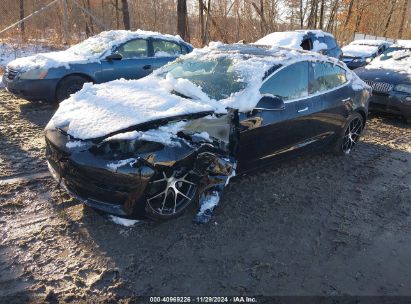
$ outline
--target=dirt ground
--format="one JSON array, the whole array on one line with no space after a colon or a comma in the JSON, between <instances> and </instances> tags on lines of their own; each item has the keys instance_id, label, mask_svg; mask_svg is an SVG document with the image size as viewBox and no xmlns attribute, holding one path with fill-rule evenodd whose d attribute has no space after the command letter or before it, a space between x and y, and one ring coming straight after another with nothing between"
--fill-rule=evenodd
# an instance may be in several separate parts
<instances>
[{"instance_id":1,"label":"dirt ground","mask_svg":"<svg viewBox=\"0 0 411 304\"><path fill-rule=\"evenodd\" d=\"M330 154L311 155L231 180L210 224L202 225L192 224L194 210L175 220L163 223L141 222L131 229L114 224L93 210L73 200L56 188L56 184L48 174L44 154L43 129L56 108L46 104L33 104L14 97L0 90L0 302L39 301L117 300L144 295L352 295L411 295L411 128L398 119L377 116L370 119L364 136L351 155L339 158Z\"/></svg>"}]
</instances>

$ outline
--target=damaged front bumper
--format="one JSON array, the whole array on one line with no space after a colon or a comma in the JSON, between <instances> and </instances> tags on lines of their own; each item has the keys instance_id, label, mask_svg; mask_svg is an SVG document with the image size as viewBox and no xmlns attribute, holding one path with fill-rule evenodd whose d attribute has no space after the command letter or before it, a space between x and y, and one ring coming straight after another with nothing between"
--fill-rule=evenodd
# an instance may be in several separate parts
<instances>
[{"instance_id":1,"label":"damaged front bumper","mask_svg":"<svg viewBox=\"0 0 411 304\"><path fill-rule=\"evenodd\" d=\"M50 171L58 182L65 187L70 194L87 205L107 213L130 218L145 218L147 214L147 201L154 177L164 172L177 171L183 167L189 169L190 173L198 177L199 211L195 221L204 222L209 220L213 207L209 203L210 195L220 197L224 187L235 173L236 162L233 156L236 144L233 140L233 125L225 119L218 119L200 118L187 123L185 134L180 134L179 145L172 146L165 146L159 150L136 154L132 156L114 158L90 148L96 143L82 142L78 145L66 134L56 129L46 131L46 153ZM186 134L198 134L207 131L212 139L202 140L197 136L191 136ZM208 201L208 205L203 204Z\"/></svg>"}]
</instances>

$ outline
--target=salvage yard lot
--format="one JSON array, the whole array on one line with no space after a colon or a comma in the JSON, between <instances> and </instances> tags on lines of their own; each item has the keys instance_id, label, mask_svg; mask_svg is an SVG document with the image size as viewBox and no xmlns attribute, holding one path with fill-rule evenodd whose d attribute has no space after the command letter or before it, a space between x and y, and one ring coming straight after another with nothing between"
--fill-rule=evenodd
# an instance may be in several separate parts
<instances>
[{"instance_id":1,"label":"salvage yard lot","mask_svg":"<svg viewBox=\"0 0 411 304\"><path fill-rule=\"evenodd\" d=\"M48 175L44 152L43 129L56 108L47 104L31 103L14 97L4 91L0 91L0 301L29 299L94 300L125 298L137 295L343 295L410 295L411 287L411 145L411 127L398 120L386 117L370 117L364 136L350 156L337 157L330 154L312 155L279 164L232 180L227 188L211 222L206 225L193 224L194 209L177 219L163 223L143 222L130 229L115 225L94 211L73 200L57 188L57 183Z\"/></svg>"}]
</instances>

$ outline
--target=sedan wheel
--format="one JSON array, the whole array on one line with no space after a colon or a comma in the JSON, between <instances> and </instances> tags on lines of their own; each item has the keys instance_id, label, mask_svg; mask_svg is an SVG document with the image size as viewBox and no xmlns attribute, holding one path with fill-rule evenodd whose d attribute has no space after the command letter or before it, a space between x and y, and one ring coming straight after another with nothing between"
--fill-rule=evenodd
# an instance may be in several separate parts
<instances>
[{"instance_id":1,"label":"sedan wheel","mask_svg":"<svg viewBox=\"0 0 411 304\"><path fill-rule=\"evenodd\" d=\"M189 174L191 173L183 173L175 171L168 175L164 172L160 173L160 175L151 182L147 202L147 215L152 218L159 219L168 219L176 217L182 213L191 203L195 199L198 187L194 177Z\"/></svg>"},{"instance_id":2,"label":"sedan wheel","mask_svg":"<svg viewBox=\"0 0 411 304\"><path fill-rule=\"evenodd\" d=\"M343 131L342 135L337 142L334 148L334 154L340 155L349 154L355 145L358 141L362 132L364 124L362 116L358 113L354 113L350 119L347 123Z\"/></svg>"}]
</instances>

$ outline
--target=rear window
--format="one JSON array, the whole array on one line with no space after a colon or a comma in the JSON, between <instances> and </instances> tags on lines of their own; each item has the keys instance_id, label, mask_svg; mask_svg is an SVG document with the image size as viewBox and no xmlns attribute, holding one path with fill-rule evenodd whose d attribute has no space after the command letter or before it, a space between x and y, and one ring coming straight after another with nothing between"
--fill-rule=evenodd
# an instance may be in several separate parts
<instances>
[{"instance_id":1,"label":"rear window","mask_svg":"<svg viewBox=\"0 0 411 304\"><path fill-rule=\"evenodd\" d=\"M333 38L329 36L325 36L324 39L325 39L325 43L327 44L330 49L332 49L338 46L334 38Z\"/></svg>"},{"instance_id":2,"label":"rear window","mask_svg":"<svg viewBox=\"0 0 411 304\"><path fill-rule=\"evenodd\" d=\"M313 94L329 90L342 85L347 82L346 71L342 68L333 64L325 62L312 62L313 73L313 77L310 90L310 94Z\"/></svg>"}]
</instances>

